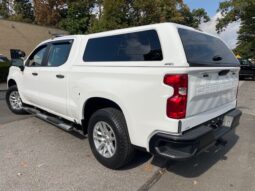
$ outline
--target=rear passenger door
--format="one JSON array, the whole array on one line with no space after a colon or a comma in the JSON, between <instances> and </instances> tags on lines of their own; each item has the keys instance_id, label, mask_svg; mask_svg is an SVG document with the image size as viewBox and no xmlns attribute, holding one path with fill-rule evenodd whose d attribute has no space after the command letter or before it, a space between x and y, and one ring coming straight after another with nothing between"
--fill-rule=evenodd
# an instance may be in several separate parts
<instances>
[{"instance_id":1,"label":"rear passenger door","mask_svg":"<svg viewBox=\"0 0 255 191\"><path fill-rule=\"evenodd\" d=\"M63 41L57 41L49 43L49 51L45 62L45 66L41 68L38 72L38 82L37 86L39 98L39 106L44 109L50 112L65 117L67 114L67 86L70 64L69 56L72 46L73 40L65 40Z\"/></svg>"}]
</instances>

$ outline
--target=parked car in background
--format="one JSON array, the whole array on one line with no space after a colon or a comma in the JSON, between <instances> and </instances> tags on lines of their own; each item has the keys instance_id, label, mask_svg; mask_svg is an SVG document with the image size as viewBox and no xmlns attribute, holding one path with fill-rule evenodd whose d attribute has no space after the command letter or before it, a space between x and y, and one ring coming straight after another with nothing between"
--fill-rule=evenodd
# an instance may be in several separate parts
<instances>
[{"instance_id":1,"label":"parked car in background","mask_svg":"<svg viewBox=\"0 0 255 191\"><path fill-rule=\"evenodd\" d=\"M240 79L250 78L254 80L255 80L255 64L254 64L248 60L246 59L239 59L241 69L240 70L239 75Z\"/></svg>"},{"instance_id":2,"label":"parked car in background","mask_svg":"<svg viewBox=\"0 0 255 191\"><path fill-rule=\"evenodd\" d=\"M8 58L0 54L0 82L5 82L7 79L8 74L10 66L10 62Z\"/></svg>"}]
</instances>

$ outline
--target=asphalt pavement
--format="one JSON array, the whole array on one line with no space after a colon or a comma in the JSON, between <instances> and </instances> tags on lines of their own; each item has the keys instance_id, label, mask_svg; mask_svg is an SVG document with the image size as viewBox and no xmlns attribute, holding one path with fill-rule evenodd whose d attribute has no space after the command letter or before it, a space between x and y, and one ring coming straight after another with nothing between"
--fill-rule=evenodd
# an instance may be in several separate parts
<instances>
[{"instance_id":1,"label":"asphalt pavement","mask_svg":"<svg viewBox=\"0 0 255 191\"><path fill-rule=\"evenodd\" d=\"M19 120L25 119L29 117L28 115L19 115L19 116L12 113L7 106L5 100L5 94L6 92L0 89L0 125L3 124L14 121Z\"/></svg>"},{"instance_id":2,"label":"asphalt pavement","mask_svg":"<svg viewBox=\"0 0 255 191\"><path fill-rule=\"evenodd\" d=\"M229 142L225 147L213 147L206 152L191 160L182 162L169 162L165 169L165 173L158 182L153 185L151 189L153 191L222 191L255 191L255 120L255 81L241 81L238 96L238 107L242 110L243 114L241 118L240 124L236 130L236 133L231 133L224 138Z\"/></svg>"},{"instance_id":3,"label":"asphalt pavement","mask_svg":"<svg viewBox=\"0 0 255 191\"><path fill-rule=\"evenodd\" d=\"M123 169L115 171L107 169L98 163L93 156L90 150L87 138L74 133L67 133L45 122L31 116L17 116L10 113L6 107L4 100L0 100L0 191L20 191L59 190L63 191L68 190L80 191L87 190L119 190L123 191L128 190L151 190L168 191L183 190L195 191L216 190L221 191L230 190L251 191L255 190L255 141L254 137L255 131L254 123L255 119L255 99L254 101L255 82L251 81L240 82L238 105L244 113L236 133L227 135L228 144L224 147L213 147L206 152L191 160L179 162L167 161L160 159L155 159L146 153L138 152L134 160L131 165Z\"/></svg>"},{"instance_id":4,"label":"asphalt pavement","mask_svg":"<svg viewBox=\"0 0 255 191\"><path fill-rule=\"evenodd\" d=\"M59 190L63 191L68 190L76 191L91 190L103 190L107 191L118 190L124 191L137 190L155 174L157 174L161 167L165 164L164 160L155 159L149 154L141 152L137 152L134 161L128 166L123 169L116 171L108 169L99 164L94 157L90 149L87 138L76 133L68 133L30 115L20 116L12 114L8 109L4 99L3 91L0 95L0 175L0 191L54 191Z\"/></svg>"}]
</instances>

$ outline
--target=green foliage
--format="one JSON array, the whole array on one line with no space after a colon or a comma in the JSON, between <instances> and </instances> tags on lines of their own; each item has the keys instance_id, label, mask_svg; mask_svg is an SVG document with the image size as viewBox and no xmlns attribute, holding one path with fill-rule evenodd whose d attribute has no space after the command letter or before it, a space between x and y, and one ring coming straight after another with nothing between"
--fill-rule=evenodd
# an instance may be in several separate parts
<instances>
[{"instance_id":1,"label":"green foliage","mask_svg":"<svg viewBox=\"0 0 255 191\"><path fill-rule=\"evenodd\" d=\"M70 34L83 34L87 32L89 27L91 16L91 12L92 2L88 0L78 0L80 1L69 2L67 12L64 18L60 21L59 26L65 30L69 31Z\"/></svg>"},{"instance_id":2,"label":"green foliage","mask_svg":"<svg viewBox=\"0 0 255 191\"><path fill-rule=\"evenodd\" d=\"M15 20L27 22L33 22L34 20L34 14L32 5L30 1L31 0L15 0L14 5L14 7L15 15L11 17L13 18L11 19Z\"/></svg>"},{"instance_id":3,"label":"green foliage","mask_svg":"<svg viewBox=\"0 0 255 191\"><path fill-rule=\"evenodd\" d=\"M145 25L150 24L156 23L160 21L160 16L158 10L157 4L154 3L158 3L153 0L149 0L145 1L141 0L136 0L131 3L132 8L129 13L129 21L130 25L135 26Z\"/></svg>"},{"instance_id":4,"label":"green foliage","mask_svg":"<svg viewBox=\"0 0 255 191\"><path fill-rule=\"evenodd\" d=\"M97 32L133 26L137 26L150 24L164 22L173 22L183 24L197 28L201 22L205 22L209 21L209 17L204 9L193 10L192 13L186 4L184 4L182 0L134 0L103 0L103 14L98 18L94 18L92 27L90 28L89 32Z\"/></svg>"},{"instance_id":5,"label":"green foliage","mask_svg":"<svg viewBox=\"0 0 255 191\"><path fill-rule=\"evenodd\" d=\"M241 21L241 27L239 32L237 48L236 48L235 52L241 55L242 57L247 58L254 58L255 56L255 4L255 0L228 0L221 3L220 4L219 10L220 10L223 16L223 18L219 19L216 27L218 32L222 32L230 23L237 21Z\"/></svg>"},{"instance_id":6,"label":"green foliage","mask_svg":"<svg viewBox=\"0 0 255 191\"><path fill-rule=\"evenodd\" d=\"M2 2L0 4L0 16L2 16L4 18L8 18L9 14L8 4L8 0L2 0Z\"/></svg>"},{"instance_id":7,"label":"green foliage","mask_svg":"<svg viewBox=\"0 0 255 191\"><path fill-rule=\"evenodd\" d=\"M14 6L15 14L11 15L10 19L28 22L34 22L41 25L57 26L67 31L72 34L80 34L98 32L135 26L139 26L144 25L163 22L173 22L191 26L197 28L201 22L205 22L210 19L204 9L199 9L191 11L187 5L181 0L33 0L33 7L30 0L14 0ZM1 9L1 6L7 5L7 0L1 0L5 3L0 4L0 12L7 9Z\"/></svg>"},{"instance_id":8,"label":"green foliage","mask_svg":"<svg viewBox=\"0 0 255 191\"><path fill-rule=\"evenodd\" d=\"M127 14L128 10L129 2L128 0L104 0L103 3L103 13L100 18L94 18L93 21L94 21L92 26L89 31L90 32L99 32L109 30L124 28L129 26L128 23L128 19L129 21Z\"/></svg>"},{"instance_id":9,"label":"green foliage","mask_svg":"<svg viewBox=\"0 0 255 191\"><path fill-rule=\"evenodd\" d=\"M192 12L192 19L193 17L192 24L193 22L192 26L196 28L200 27L199 26L202 22L206 22L210 21L210 20L209 16L208 16L206 11L204 9L200 8L201 9L194 9Z\"/></svg>"}]
</instances>

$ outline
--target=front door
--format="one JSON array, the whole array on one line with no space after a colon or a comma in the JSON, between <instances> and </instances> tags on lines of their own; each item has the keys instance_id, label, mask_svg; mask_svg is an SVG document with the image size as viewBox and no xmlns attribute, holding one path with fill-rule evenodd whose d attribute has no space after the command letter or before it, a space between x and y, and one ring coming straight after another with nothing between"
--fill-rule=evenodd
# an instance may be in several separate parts
<instances>
[{"instance_id":1,"label":"front door","mask_svg":"<svg viewBox=\"0 0 255 191\"><path fill-rule=\"evenodd\" d=\"M34 105L38 105L38 100L39 102L38 95L38 83L39 73L40 68L42 68L45 62L46 57L48 48L48 45L46 44L41 46L40 46L34 50L34 51L28 58L26 62L26 66L23 72L23 84L24 88L22 88L22 93L26 103Z\"/></svg>"},{"instance_id":2,"label":"front door","mask_svg":"<svg viewBox=\"0 0 255 191\"><path fill-rule=\"evenodd\" d=\"M63 116L63 117L67 115L67 91L68 87L67 86L69 70L69 55L71 48L72 44L72 40L67 40L63 41L59 41L53 42L49 44L49 49L46 61L45 62L45 66L39 69L38 74L38 78L37 91L39 95L38 98L40 99L39 103L42 108L48 111L57 115Z\"/></svg>"}]
</instances>

